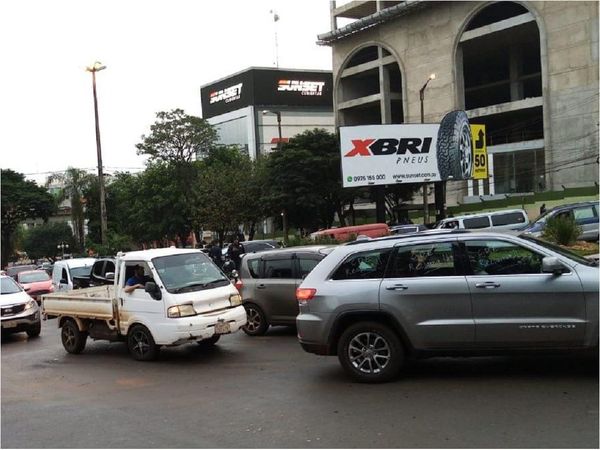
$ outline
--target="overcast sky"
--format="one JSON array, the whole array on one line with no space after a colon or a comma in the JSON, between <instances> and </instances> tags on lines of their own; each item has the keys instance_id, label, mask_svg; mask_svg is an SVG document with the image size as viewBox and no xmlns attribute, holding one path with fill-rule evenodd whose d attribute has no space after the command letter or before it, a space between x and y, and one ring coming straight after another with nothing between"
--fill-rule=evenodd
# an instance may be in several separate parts
<instances>
[{"instance_id":1,"label":"overcast sky","mask_svg":"<svg viewBox=\"0 0 600 450\"><path fill-rule=\"evenodd\" d=\"M97 166L91 74L84 70L96 60L106 65L107 69L96 74L104 171L144 168L144 159L136 154L135 144L140 142L140 135L148 133L158 111L182 108L189 114L201 116L200 86L252 66L275 67L275 30L277 26L279 49L279 68L331 69L331 48L316 46L317 35L330 30L328 0L294 2L282 0L223 1L189 0L104 0L100 2L88 0L3 0L0 4L0 40L3 44L0 91L0 128L1 166L26 174L37 181L44 181L47 172L65 170L68 166L93 169ZM281 19L275 24L269 10L275 10Z\"/></svg>"}]
</instances>

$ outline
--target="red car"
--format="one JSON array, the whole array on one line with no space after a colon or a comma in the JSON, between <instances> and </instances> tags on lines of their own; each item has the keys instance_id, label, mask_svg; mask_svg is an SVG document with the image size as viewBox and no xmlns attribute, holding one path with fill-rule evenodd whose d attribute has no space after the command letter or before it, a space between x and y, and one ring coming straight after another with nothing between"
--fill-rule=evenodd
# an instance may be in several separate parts
<instances>
[{"instance_id":1,"label":"red car","mask_svg":"<svg viewBox=\"0 0 600 450\"><path fill-rule=\"evenodd\" d=\"M18 282L19 282L27 293L41 305L41 295L51 293L54 291L51 278L49 276L44 270L31 270L27 271L19 272L16 277Z\"/></svg>"}]
</instances>

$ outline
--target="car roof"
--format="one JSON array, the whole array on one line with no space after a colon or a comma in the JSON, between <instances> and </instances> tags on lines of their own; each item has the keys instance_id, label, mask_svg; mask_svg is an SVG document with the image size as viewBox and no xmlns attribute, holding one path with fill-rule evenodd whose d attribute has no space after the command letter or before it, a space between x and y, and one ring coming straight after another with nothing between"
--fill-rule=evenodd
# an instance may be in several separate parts
<instances>
[{"instance_id":1,"label":"car roof","mask_svg":"<svg viewBox=\"0 0 600 450\"><path fill-rule=\"evenodd\" d=\"M18 275L22 275L32 273L42 273L46 274L48 273L44 270L40 269L34 269L36 270L32 270L22 271L17 274Z\"/></svg>"},{"instance_id":2,"label":"car roof","mask_svg":"<svg viewBox=\"0 0 600 450\"><path fill-rule=\"evenodd\" d=\"M525 213L524 209L507 209L503 210L488 212L483 212L467 214L460 215L452 217L448 217L444 219L440 220L440 222L444 222L453 220L469 218L472 218L480 216L495 215L511 213Z\"/></svg>"},{"instance_id":3,"label":"car roof","mask_svg":"<svg viewBox=\"0 0 600 450\"><path fill-rule=\"evenodd\" d=\"M321 253L323 250L334 247L336 247L332 245L312 245L308 246L299 246L295 247L279 248L268 250L263 251L255 253L248 253L243 257L250 258L259 257L271 255L276 254L284 254L300 252L306 252Z\"/></svg>"},{"instance_id":4,"label":"car roof","mask_svg":"<svg viewBox=\"0 0 600 450\"><path fill-rule=\"evenodd\" d=\"M599 202L595 201L586 201L584 202L579 202L560 205L558 205L550 209L550 211L555 211L563 209L568 209L575 208L580 206L593 205L598 205Z\"/></svg>"},{"instance_id":5,"label":"car roof","mask_svg":"<svg viewBox=\"0 0 600 450\"><path fill-rule=\"evenodd\" d=\"M176 255L180 254L199 253L206 254L197 249L187 249L171 247L163 248L135 251L124 253L120 253L119 255L123 261L149 261L155 258L160 257Z\"/></svg>"},{"instance_id":6,"label":"car roof","mask_svg":"<svg viewBox=\"0 0 600 450\"><path fill-rule=\"evenodd\" d=\"M93 263L97 260L94 258L76 258L72 259L68 259L64 260L56 261L54 265L59 267L64 264L68 267L84 267L89 265L93 265Z\"/></svg>"}]
</instances>

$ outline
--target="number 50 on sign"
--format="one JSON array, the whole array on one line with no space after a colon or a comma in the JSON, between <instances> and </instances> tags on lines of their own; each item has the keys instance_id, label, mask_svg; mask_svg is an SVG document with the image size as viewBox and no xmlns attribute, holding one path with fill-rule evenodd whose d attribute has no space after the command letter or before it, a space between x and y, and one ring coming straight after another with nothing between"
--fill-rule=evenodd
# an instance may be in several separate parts
<instances>
[{"instance_id":1,"label":"number 50 on sign","mask_svg":"<svg viewBox=\"0 0 600 450\"><path fill-rule=\"evenodd\" d=\"M473 179L488 179L488 167L486 141L486 130L485 125L470 124L474 164L473 171Z\"/></svg>"}]
</instances>

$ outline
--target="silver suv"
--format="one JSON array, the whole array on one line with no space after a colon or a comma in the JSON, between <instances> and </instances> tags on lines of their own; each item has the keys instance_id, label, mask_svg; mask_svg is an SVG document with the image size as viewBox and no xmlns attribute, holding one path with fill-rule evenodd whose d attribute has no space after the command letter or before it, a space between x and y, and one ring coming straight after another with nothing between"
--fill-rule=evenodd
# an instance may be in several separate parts
<instances>
[{"instance_id":1,"label":"silver suv","mask_svg":"<svg viewBox=\"0 0 600 450\"><path fill-rule=\"evenodd\" d=\"M344 369L359 382L385 382L396 376L407 356L428 356L463 353L489 354L521 350L553 350L598 349L598 296L599 270L595 263L563 249L532 237L520 237L490 232L440 231L377 239L338 247L311 272L297 290L300 314L297 318L298 338L306 351L322 355L337 355Z\"/></svg>"},{"instance_id":2,"label":"silver suv","mask_svg":"<svg viewBox=\"0 0 600 450\"><path fill-rule=\"evenodd\" d=\"M263 335L271 325L294 325L298 310L298 305L295 294L296 289L305 277L326 255L333 248L324 246L305 246L263 251L255 254L245 254L240 265L239 276L235 284L241 294L247 315L247 323L243 328L245 333L252 336Z\"/></svg>"}]
</instances>

